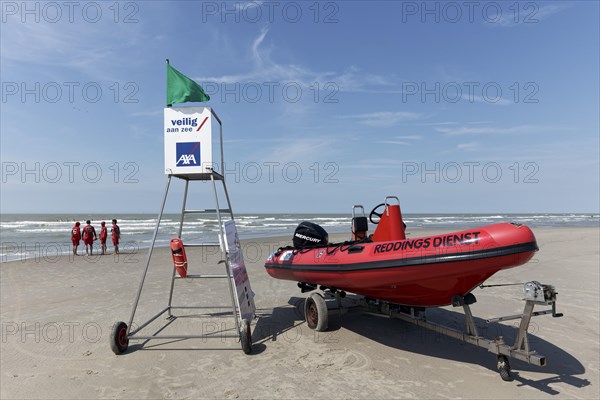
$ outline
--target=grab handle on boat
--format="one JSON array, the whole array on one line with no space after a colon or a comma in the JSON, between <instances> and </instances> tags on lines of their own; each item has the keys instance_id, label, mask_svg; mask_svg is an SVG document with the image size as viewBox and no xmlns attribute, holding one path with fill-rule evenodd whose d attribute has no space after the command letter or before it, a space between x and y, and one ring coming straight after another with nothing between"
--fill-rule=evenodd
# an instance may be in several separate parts
<instances>
[{"instance_id":1,"label":"grab handle on boat","mask_svg":"<svg viewBox=\"0 0 600 400\"><path fill-rule=\"evenodd\" d=\"M354 205L352 209L352 218L355 218L356 216L356 211L357 209L361 209L362 210L362 214L363 218L365 215L365 211L363 206L361 205Z\"/></svg>"},{"instance_id":2,"label":"grab handle on boat","mask_svg":"<svg viewBox=\"0 0 600 400\"><path fill-rule=\"evenodd\" d=\"M364 250L364 246L357 246L355 245L348 248L348 253L350 254L362 252Z\"/></svg>"},{"instance_id":3,"label":"grab handle on boat","mask_svg":"<svg viewBox=\"0 0 600 400\"><path fill-rule=\"evenodd\" d=\"M391 205L388 201L388 199L395 199L397 203L397 205L400 205L400 202L398 197L396 196L387 196L384 201L386 214L389 216L389 213L388 206Z\"/></svg>"}]
</instances>

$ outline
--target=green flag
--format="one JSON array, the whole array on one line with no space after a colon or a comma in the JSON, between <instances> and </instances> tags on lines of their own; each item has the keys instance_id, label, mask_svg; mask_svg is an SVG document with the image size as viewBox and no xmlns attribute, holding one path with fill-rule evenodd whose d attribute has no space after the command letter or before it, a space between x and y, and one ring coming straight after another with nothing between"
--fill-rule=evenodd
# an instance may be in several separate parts
<instances>
[{"instance_id":1,"label":"green flag","mask_svg":"<svg viewBox=\"0 0 600 400\"><path fill-rule=\"evenodd\" d=\"M209 101L210 97L206 94L201 86L191 79L181 73L171 66L167 59L167 107L169 107L173 104L177 103L192 102L202 102Z\"/></svg>"}]
</instances>

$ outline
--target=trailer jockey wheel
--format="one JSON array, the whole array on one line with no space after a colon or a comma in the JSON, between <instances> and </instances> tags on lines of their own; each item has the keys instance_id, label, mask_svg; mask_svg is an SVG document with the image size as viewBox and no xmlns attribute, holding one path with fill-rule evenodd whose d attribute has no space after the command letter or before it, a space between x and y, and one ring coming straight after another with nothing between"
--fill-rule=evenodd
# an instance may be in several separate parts
<instances>
[{"instance_id":1,"label":"trailer jockey wheel","mask_svg":"<svg viewBox=\"0 0 600 400\"><path fill-rule=\"evenodd\" d=\"M498 355L497 360L497 368L500 375L503 381L512 381L513 379L511 375L511 368L509 360L505 355Z\"/></svg>"},{"instance_id":2,"label":"trailer jockey wheel","mask_svg":"<svg viewBox=\"0 0 600 400\"><path fill-rule=\"evenodd\" d=\"M307 324L310 329L315 330L319 332L325 331L328 326L328 312L325 300L319 293L313 293L306 299L305 304L305 317Z\"/></svg>"},{"instance_id":3,"label":"trailer jockey wheel","mask_svg":"<svg viewBox=\"0 0 600 400\"><path fill-rule=\"evenodd\" d=\"M128 349L129 340L127 337L127 323L120 321L114 324L112 328L112 332L110 338L110 346L113 352L118 355L123 353Z\"/></svg>"},{"instance_id":4,"label":"trailer jockey wheel","mask_svg":"<svg viewBox=\"0 0 600 400\"><path fill-rule=\"evenodd\" d=\"M381 207L386 205L385 203L381 203L373 208L369 215L369 219L371 223L375 224L375 225L379 223L383 213L377 213L376 210ZM375 221L373 220L373 216L377 216L379 218Z\"/></svg>"},{"instance_id":5,"label":"trailer jockey wheel","mask_svg":"<svg viewBox=\"0 0 600 400\"><path fill-rule=\"evenodd\" d=\"M242 349L246 355L252 353L252 332L250 329L250 322L246 321L247 320L242 320L242 324L240 327L240 342L242 345Z\"/></svg>"}]
</instances>

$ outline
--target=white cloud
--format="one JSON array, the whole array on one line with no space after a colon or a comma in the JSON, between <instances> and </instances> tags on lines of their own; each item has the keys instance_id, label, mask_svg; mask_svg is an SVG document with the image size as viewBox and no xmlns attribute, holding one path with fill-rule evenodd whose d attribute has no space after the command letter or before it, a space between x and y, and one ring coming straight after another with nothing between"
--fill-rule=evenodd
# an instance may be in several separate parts
<instances>
[{"instance_id":1,"label":"white cloud","mask_svg":"<svg viewBox=\"0 0 600 400\"><path fill-rule=\"evenodd\" d=\"M344 71L315 71L305 66L294 64L281 64L271 58L273 47L265 45L269 28L263 28L250 46L251 61L249 70L241 73L227 75L194 77L198 82L224 84L231 84L253 82L275 82L280 84L291 83L296 83L304 87L308 87L317 83L321 85L333 84L338 91L353 92L401 93L401 90L390 89L391 86L397 86L397 79L392 76L385 76L374 74L363 74L356 66L351 66Z\"/></svg>"},{"instance_id":2,"label":"white cloud","mask_svg":"<svg viewBox=\"0 0 600 400\"><path fill-rule=\"evenodd\" d=\"M390 140L385 140L387 141L379 141L376 143L381 144L388 144L399 145L403 145L410 146L411 144L407 142Z\"/></svg>"},{"instance_id":3,"label":"white cloud","mask_svg":"<svg viewBox=\"0 0 600 400\"><path fill-rule=\"evenodd\" d=\"M310 90L315 90L315 83L319 84L319 88L323 93L340 92L388 94L406 94L403 86L407 83L394 74L381 75L362 72L358 67L351 65L342 71L318 71L301 64L286 64L280 63L271 56L276 49L268 40L269 28L263 27L249 45L249 55L248 62L240 62L236 64L248 66L246 71L226 75L193 77L195 80L205 85L212 83L230 85L250 83L258 84L271 83L282 85L293 83ZM512 100L497 96L492 90L487 98L473 93L465 93L464 91L456 101L503 106L513 104ZM385 122L372 121L365 124L372 126L390 126ZM432 84L444 84L441 82L429 82L428 87ZM465 82L476 82L476 80L470 80L466 79ZM421 92L411 92L410 96ZM391 126L396 122L390 122Z\"/></svg>"},{"instance_id":4,"label":"white cloud","mask_svg":"<svg viewBox=\"0 0 600 400\"><path fill-rule=\"evenodd\" d=\"M338 118L345 119L356 119L360 120L359 122L365 125L375 127L388 127L393 126L400 122L411 121L419 119L423 117L423 114L419 113L402 111L392 112L387 112L384 111L380 112L376 112L350 115L338 116Z\"/></svg>"},{"instance_id":5,"label":"white cloud","mask_svg":"<svg viewBox=\"0 0 600 400\"><path fill-rule=\"evenodd\" d=\"M516 3L511 8L503 9L503 12L498 21L493 21L485 22L484 25L491 27L511 27L532 25L538 23L551 16L571 7L571 4L552 4L539 6L539 3L533 2L527 3ZM490 18L495 18L495 15L490 15Z\"/></svg>"},{"instance_id":6,"label":"white cloud","mask_svg":"<svg viewBox=\"0 0 600 400\"><path fill-rule=\"evenodd\" d=\"M131 115L136 117L143 116L154 116L163 115L164 113L164 111L159 109L159 110L154 111L140 112L136 112L131 114Z\"/></svg>"},{"instance_id":7,"label":"white cloud","mask_svg":"<svg viewBox=\"0 0 600 400\"><path fill-rule=\"evenodd\" d=\"M335 145L336 139L330 136L323 137L287 139L276 141L269 141L271 146L261 148L261 162L277 162L284 166L287 163L298 163L302 165L306 164L307 160L329 160L339 149L339 145ZM263 155L270 155L266 157Z\"/></svg>"},{"instance_id":8,"label":"white cloud","mask_svg":"<svg viewBox=\"0 0 600 400\"><path fill-rule=\"evenodd\" d=\"M486 98L482 96L471 94L472 95L464 94L461 97L462 100L471 103L481 103L493 105L505 105L514 104L510 100L500 97L492 97Z\"/></svg>"},{"instance_id":9,"label":"white cloud","mask_svg":"<svg viewBox=\"0 0 600 400\"><path fill-rule=\"evenodd\" d=\"M473 151L480 150L481 149L478 143L474 142L469 142L467 143L461 143L457 145L457 148L460 150L469 151Z\"/></svg>"},{"instance_id":10,"label":"white cloud","mask_svg":"<svg viewBox=\"0 0 600 400\"><path fill-rule=\"evenodd\" d=\"M260 66L264 64L263 55L262 55L260 50L260 46L264 40L268 32L268 28L264 27L261 29L261 33L254 41L252 47L252 52L253 58L257 66ZM268 54L265 55L268 56Z\"/></svg>"},{"instance_id":11,"label":"white cloud","mask_svg":"<svg viewBox=\"0 0 600 400\"><path fill-rule=\"evenodd\" d=\"M137 58L131 56L131 52L136 49L140 41L140 26L136 24L114 24L110 18L104 18L95 24L82 22L69 23L68 19L57 23L22 23L16 19L3 23L1 41L2 53L2 60L11 62L18 66L22 64L29 66L69 68L71 72L82 73L96 79L111 79L110 74L116 64L114 60L120 59L124 50L129 53L128 63Z\"/></svg>"},{"instance_id":12,"label":"white cloud","mask_svg":"<svg viewBox=\"0 0 600 400\"><path fill-rule=\"evenodd\" d=\"M247 11L251 8L260 8L264 2L265 1L259 0L255 0L253 1L241 2L237 2L234 4L235 10L238 13L249 12ZM227 9L224 5L223 7L222 5L221 10L222 13L226 11Z\"/></svg>"},{"instance_id":13,"label":"white cloud","mask_svg":"<svg viewBox=\"0 0 600 400\"><path fill-rule=\"evenodd\" d=\"M540 133L550 129L546 127L534 125L517 125L519 126L507 127L507 128L484 126L476 126L440 127L435 128L436 131L448 136L469 135L496 135L525 134Z\"/></svg>"},{"instance_id":14,"label":"white cloud","mask_svg":"<svg viewBox=\"0 0 600 400\"><path fill-rule=\"evenodd\" d=\"M396 136L391 140L385 140L377 141L377 143L382 144L400 145L405 146L412 146L414 142L410 141L421 140L423 137L419 135L403 135L401 136Z\"/></svg>"},{"instance_id":15,"label":"white cloud","mask_svg":"<svg viewBox=\"0 0 600 400\"><path fill-rule=\"evenodd\" d=\"M421 140L423 137L420 135L405 135L403 136L396 136L397 139L406 140Z\"/></svg>"}]
</instances>

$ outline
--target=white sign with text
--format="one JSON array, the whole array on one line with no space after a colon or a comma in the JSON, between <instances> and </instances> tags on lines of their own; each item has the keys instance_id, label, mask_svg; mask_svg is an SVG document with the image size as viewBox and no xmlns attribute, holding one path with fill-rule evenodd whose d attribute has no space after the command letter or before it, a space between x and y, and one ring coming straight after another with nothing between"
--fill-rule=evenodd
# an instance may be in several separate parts
<instances>
[{"instance_id":1,"label":"white sign with text","mask_svg":"<svg viewBox=\"0 0 600 400\"><path fill-rule=\"evenodd\" d=\"M229 264L236 288L236 298L240 312L241 319L251 322L255 315L254 292L252 292L249 279L244 262L242 250L235 222L232 220L224 223L226 249L228 256Z\"/></svg>"},{"instance_id":2,"label":"white sign with text","mask_svg":"<svg viewBox=\"0 0 600 400\"><path fill-rule=\"evenodd\" d=\"M212 118L211 109L207 107L166 107L164 111L164 145L165 173L175 175L199 174L212 172Z\"/></svg>"}]
</instances>

